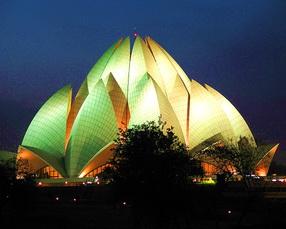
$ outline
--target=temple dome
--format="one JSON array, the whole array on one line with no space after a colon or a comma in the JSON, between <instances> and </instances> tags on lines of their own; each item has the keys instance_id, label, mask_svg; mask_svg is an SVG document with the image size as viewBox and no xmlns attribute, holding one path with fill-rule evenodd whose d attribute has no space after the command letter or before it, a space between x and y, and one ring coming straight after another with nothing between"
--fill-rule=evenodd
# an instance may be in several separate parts
<instances>
[{"instance_id":1,"label":"temple dome","mask_svg":"<svg viewBox=\"0 0 286 229\"><path fill-rule=\"evenodd\" d=\"M50 173L58 174L57 177L85 177L100 171L112 154L111 150L119 128L127 128L137 124L141 124L147 121L158 120L159 115L169 125L174 127L174 132L191 150L199 148L203 143L221 141L225 142L236 141L241 137L253 138L252 145L256 147L254 138L246 122L234 106L221 94L209 85L202 85L189 77L169 54L157 43L149 37L143 39L138 36L131 48L129 37L121 39L112 45L99 59L91 69L73 100L72 99L72 88L68 85L58 91L45 102L35 116L28 128L19 149L19 156L28 159L35 170Z\"/></svg>"}]
</instances>

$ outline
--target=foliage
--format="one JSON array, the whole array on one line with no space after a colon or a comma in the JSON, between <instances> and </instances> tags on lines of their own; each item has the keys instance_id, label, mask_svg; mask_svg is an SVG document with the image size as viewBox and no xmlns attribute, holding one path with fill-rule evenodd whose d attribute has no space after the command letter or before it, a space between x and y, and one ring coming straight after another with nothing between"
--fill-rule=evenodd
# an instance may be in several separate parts
<instances>
[{"instance_id":1,"label":"foliage","mask_svg":"<svg viewBox=\"0 0 286 229\"><path fill-rule=\"evenodd\" d=\"M15 181L15 159L10 159L10 160L0 161L0 187L1 203L3 199L5 199L11 188L11 184Z\"/></svg>"},{"instance_id":2,"label":"foliage","mask_svg":"<svg viewBox=\"0 0 286 229\"><path fill-rule=\"evenodd\" d=\"M34 176L27 160L22 159L10 158L12 159L0 161L0 190L2 194L8 193L10 192L12 187L16 184L31 184L35 183L33 178Z\"/></svg>"},{"instance_id":3,"label":"foliage","mask_svg":"<svg viewBox=\"0 0 286 229\"><path fill-rule=\"evenodd\" d=\"M34 171L29 162L27 159L19 158L16 161L16 178L20 180L29 181L33 180L34 176L35 176Z\"/></svg>"},{"instance_id":4,"label":"foliage","mask_svg":"<svg viewBox=\"0 0 286 229\"><path fill-rule=\"evenodd\" d=\"M3 207L10 204L15 212L21 212L21 215L25 215L29 211L30 205L34 197L35 189L34 175L31 173L31 169L28 162L20 158L13 157L12 159L0 161L0 220L1 218L1 212Z\"/></svg>"},{"instance_id":5,"label":"foliage","mask_svg":"<svg viewBox=\"0 0 286 229\"><path fill-rule=\"evenodd\" d=\"M247 186L251 185L251 175L255 173L255 169L257 164L261 158L261 152L258 151L257 147L255 147L251 144L251 140L244 137L241 137L237 143L225 144L220 143L214 144L201 151L197 153L196 157L203 161L207 162L215 166L217 174L229 178L235 174L240 175Z\"/></svg>"},{"instance_id":6,"label":"foliage","mask_svg":"<svg viewBox=\"0 0 286 229\"><path fill-rule=\"evenodd\" d=\"M15 158L11 158L13 159L4 160L0 160L0 168L1 170L0 175L2 179L0 180L10 180L14 177L15 173Z\"/></svg>"},{"instance_id":7,"label":"foliage","mask_svg":"<svg viewBox=\"0 0 286 229\"><path fill-rule=\"evenodd\" d=\"M111 166L104 171L103 177L121 191L121 194L128 198L133 197L138 200L143 192L145 196L149 194L153 196L160 193L161 198L165 193L184 188L190 181L189 177L194 173L201 173L200 165L194 159L189 156L188 151L185 145L179 141L178 137L174 133L172 128L166 128L166 124L160 118L158 122L152 121L147 122L140 125L136 125L129 129L125 130L121 129L116 140L116 145L113 158L109 162Z\"/></svg>"}]
</instances>

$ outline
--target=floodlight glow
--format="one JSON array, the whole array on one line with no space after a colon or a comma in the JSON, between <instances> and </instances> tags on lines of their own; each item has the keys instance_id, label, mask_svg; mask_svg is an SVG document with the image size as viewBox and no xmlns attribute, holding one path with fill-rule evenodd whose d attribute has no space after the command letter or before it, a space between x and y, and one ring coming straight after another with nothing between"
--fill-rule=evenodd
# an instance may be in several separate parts
<instances>
[{"instance_id":1,"label":"floodlight glow","mask_svg":"<svg viewBox=\"0 0 286 229\"><path fill-rule=\"evenodd\" d=\"M168 127L173 126L176 136L192 150L206 142L219 141L226 143L237 140L241 137L254 138L246 122L237 110L226 98L213 88L207 85L202 85L195 80L191 80L171 56L157 43L149 37L142 39L135 31L134 36L136 37L133 47L131 47L129 38L121 39L113 44L94 65L83 82L75 97L72 94L72 87L68 85L59 90L46 101L35 116L28 128L19 149L19 156L29 161L38 175L45 174L54 178L93 177L102 172L103 168L112 154L111 150L114 145L114 140L117 136L118 128L126 128L149 121L157 120L160 115L163 121L167 122ZM257 174L266 175L271 161L279 145L272 146L264 149L257 167ZM252 146L257 147L254 140ZM94 183L99 184L97 178Z\"/></svg>"}]
</instances>

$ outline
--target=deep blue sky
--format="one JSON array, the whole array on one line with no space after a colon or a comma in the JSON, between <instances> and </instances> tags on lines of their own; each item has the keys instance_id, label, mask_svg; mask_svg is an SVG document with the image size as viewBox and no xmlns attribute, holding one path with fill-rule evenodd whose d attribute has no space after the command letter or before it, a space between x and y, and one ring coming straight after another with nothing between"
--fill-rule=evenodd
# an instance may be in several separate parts
<instances>
[{"instance_id":1,"label":"deep blue sky","mask_svg":"<svg viewBox=\"0 0 286 229\"><path fill-rule=\"evenodd\" d=\"M36 111L50 95L63 86L70 83L76 91L89 70L103 52L120 37L132 35L135 30L142 36L149 35L169 51L189 76L203 83L208 83L228 98L238 109L246 119L257 138L266 142L281 142L280 151L275 159L286 161L286 130L286 93L285 89L286 77L286 0L280 0L210 0L160 1L150 0L141 1L107 0L103 1L89 0L68 1L36 0L0 0L0 149L15 150L23 137L24 132Z\"/></svg>"}]
</instances>

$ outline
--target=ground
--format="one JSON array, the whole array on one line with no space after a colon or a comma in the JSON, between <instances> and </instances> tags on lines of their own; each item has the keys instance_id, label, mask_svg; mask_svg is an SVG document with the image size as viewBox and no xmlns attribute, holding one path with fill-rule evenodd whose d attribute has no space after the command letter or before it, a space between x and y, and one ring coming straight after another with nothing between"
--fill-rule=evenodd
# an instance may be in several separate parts
<instances>
[{"instance_id":1,"label":"ground","mask_svg":"<svg viewBox=\"0 0 286 229\"><path fill-rule=\"evenodd\" d=\"M11 228L17 227L40 228L104 228L106 229L117 228L127 229L132 228L154 228L144 213L139 217L139 221L134 221L133 207L123 200L115 205L112 199L112 191L106 186L98 186L62 187L42 187L29 190L23 190L23 193L14 197L8 196L6 202L2 208L1 216L2 216L1 224ZM188 199L190 205L186 210L186 215L170 221L169 228L258 228L284 228L286 225L286 185L281 184L274 186L267 186L261 187L255 190L249 195L239 186L230 186L221 193L217 193L214 185L199 185L192 187L190 194L196 197ZM238 225L242 215L243 215L240 227ZM149 206L151 211L153 206Z\"/></svg>"}]
</instances>

